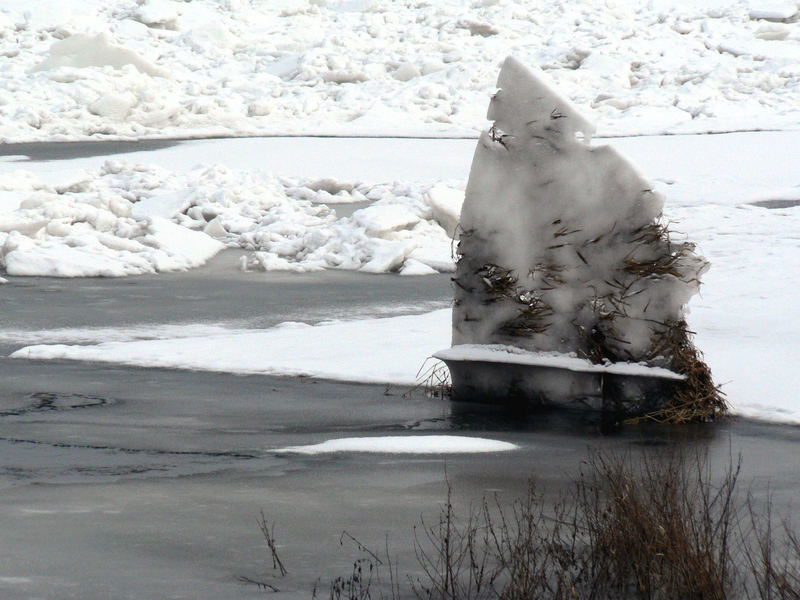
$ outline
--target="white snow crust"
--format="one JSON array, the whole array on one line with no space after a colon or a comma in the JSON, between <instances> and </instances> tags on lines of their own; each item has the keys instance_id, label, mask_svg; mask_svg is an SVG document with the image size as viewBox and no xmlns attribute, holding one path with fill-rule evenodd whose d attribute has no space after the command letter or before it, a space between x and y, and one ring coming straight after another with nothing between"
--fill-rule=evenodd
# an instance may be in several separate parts
<instances>
[{"instance_id":1,"label":"white snow crust","mask_svg":"<svg viewBox=\"0 0 800 600\"><path fill-rule=\"evenodd\" d=\"M168 137L302 133L331 134L476 135L483 127L485 99L492 93L499 59L513 53L525 63L540 65L570 100L597 112L598 132L604 135L797 127L800 122L800 25L792 17L797 3L772 0L694 2L671 0L631 3L614 0L557 1L540 6L519 0L488 1L298 0L283 2L136 0L84 0L80 3L45 0L6 0L0 8L0 141L85 139L108 137ZM766 19L787 20L777 30Z\"/></svg>"},{"instance_id":2,"label":"white snow crust","mask_svg":"<svg viewBox=\"0 0 800 600\"><path fill-rule=\"evenodd\" d=\"M286 447L274 450L278 453L288 453L310 455L337 453L431 454L454 454L500 452L518 449L517 445L507 442L496 440L463 436L441 435L428 435L424 436L394 436L347 438L332 439L318 444Z\"/></svg>"}]
</instances>

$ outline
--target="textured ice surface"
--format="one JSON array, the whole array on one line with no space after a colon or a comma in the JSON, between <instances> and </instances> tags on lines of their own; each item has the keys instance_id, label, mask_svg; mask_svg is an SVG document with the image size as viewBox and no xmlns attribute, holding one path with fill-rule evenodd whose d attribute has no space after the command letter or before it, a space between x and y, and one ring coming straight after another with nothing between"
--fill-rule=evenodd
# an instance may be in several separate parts
<instances>
[{"instance_id":1,"label":"textured ice surface","mask_svg":"<svg viewBox=\"0 0 800 600\"><path fill-rule=\"evenodd\" d=\"M449 235L440 223L446 219L431 199L450 194L457 199L463 193L445 184L353 183L329 178L325 180L280 178L257 171L243 171L220 166L198 167L182 174L151 165L107 161L98 171L83 173L64 184L50 185L21 170L0 175L0 268L13 275L71 276L119 276L187 269L201 265L224 246L252 251L243 262L244 269L306 271L334 268L376 273L399 272L405 275L423 275L454 270ZM335 207L370 202L369 206L357 210L350 216L338 217ZM435 185L438 191L432 195L427 191Z\"/></svg>"},{"instance_id":2,"label":"textured ice surface","mask_svg":"<svg viewBox=\"0 0 800 600\"><path fill-rule=\"evenodd\" d=\"M105 137L307 133L473 135L483 128L484 99L493 92L498 58L512 52L528 64L542 65L568 98L597 112L600 134L687 132L797 127L800 120L800 24L789 21L777 36L764 31L762 18L785 18L797 9L794 2L661 0L635 4L613 1L551 2L545 8L521 1L465 3L459 0L423 3L376 0L361 3L304 1L282 2L127 0L56 2L48 0L5 0L0 8L0 77L0 139L11 141Z\"/></svg>"}]
</instances>

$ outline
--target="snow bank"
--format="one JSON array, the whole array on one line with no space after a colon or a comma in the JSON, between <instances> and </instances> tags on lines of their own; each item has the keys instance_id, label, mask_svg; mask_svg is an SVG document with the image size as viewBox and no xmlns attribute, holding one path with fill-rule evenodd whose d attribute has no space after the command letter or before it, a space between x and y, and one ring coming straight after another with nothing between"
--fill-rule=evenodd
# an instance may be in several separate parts
<instances>
[{"instance_id":1,"label":"snow bank","mask_svg":"<svg viewBox=\"0 0 800 600\"><path fill-rule=\"evenodd\" d=\"M89 276L118 276L189 269L203 264L224 246L251 250L242 267L246 269L308 271L335 268L377 273L398 272L408 276L453 271L449 236L439 224L428 191L432 184L371 184L275 177L258 171L241 171L219 166L197 168L181 174L153 166L107 161L99 171L83 174L74 182L52 187L23 172L0 179L0 207L0 266L10 275ZM338 217L334 207L354 203L371 203L348 217ZM436 189L449 189L441 182Z\"/></svg>"},{"instance_id":2,"label":"snow bank","mask_svg":"<svg viewBox=\"0 0 800 600\"><path fill-rule=\"evenodd\" d=\"M512 52L526 63L541 65L573 102L595 109L600 134L713 131L797 127L800 122L800 26L792 16L796 2L735 0L726 4L665 0L632 5L602 0L552 3L540 10L521 0L501 2L361 2L279 2L132 0L85 0L80 6L37 0L6 0L0 25L0 56L7 57L0 67L4 84L0 94L0 139L7 141L116 137L307 133L475 135L483 128L484 99L493 92L498 58Z\"/></svg>"},{"instance_id":3,"label":"snow bank","mask_svg":"<svg viewBox=\"0 0 800 600\"><path fill-rule=\"evenodd\" d=\"M348 452L353 453L416 454L451 454L501 452L519 449L516 444L495 440L462 436L437 435L427 436L397 436L346 438L335 439L312 445L286 447L275 450L275 452L311 455Z\"/></svg>"},{"instance_id":4,"label":"snow bank","mask_svg":"<svg viewBox=\"0 0 800 600\"><path fill-rule=\"evenodd\" d=\"M94 345L30 345L13 353L12 358L86 360L152 367L191 369L247 374L310 376L339 380L415 386L417 373L429 356L432 348L447 345L450 333L449 321L450 309L425 314L346 322L325 323L314 326L295 323L264 330L212 334L206 331L199 337L111 342Z\"/></svg>"}]
</instances>

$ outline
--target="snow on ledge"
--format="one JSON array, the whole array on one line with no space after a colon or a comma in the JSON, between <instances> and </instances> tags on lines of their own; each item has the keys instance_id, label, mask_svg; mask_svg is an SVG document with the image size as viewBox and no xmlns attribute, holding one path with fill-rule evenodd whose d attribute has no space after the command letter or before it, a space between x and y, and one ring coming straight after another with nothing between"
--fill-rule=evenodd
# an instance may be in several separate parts
<instances>
[{"instance_id":1,"label":"snow on ledge","mask_svg":"<svg viewBox=\"0 0 800 600\"><path fill-rule=\"evenodd\" d=\"M329 440L315 445L294 446L277 449L276 452L310 455L347 452L356 453L424 454L450 454L499 452L519 449L517 445L507 442L483 438L446 435L431 435L429 436L395 436L344 438Z\"/></svg>"},{"instance_id":2,"label":"snow on ledge","mask_svg":"<svg viewBox=\"0 0 800 600\"><path fill-rule=\"evenodd\" d=\"M555 352L533 352L511 346L500 345L461 344L434 353L432 357L446 361L463 361L501 363L555 368L584 373L606 373L618 375L641 376L673 380L684 380L684 376L663 368L653 367L640 363L619 362L615 363L596 364L571 354L566 354Z\"/></svg>"}]
</instances>

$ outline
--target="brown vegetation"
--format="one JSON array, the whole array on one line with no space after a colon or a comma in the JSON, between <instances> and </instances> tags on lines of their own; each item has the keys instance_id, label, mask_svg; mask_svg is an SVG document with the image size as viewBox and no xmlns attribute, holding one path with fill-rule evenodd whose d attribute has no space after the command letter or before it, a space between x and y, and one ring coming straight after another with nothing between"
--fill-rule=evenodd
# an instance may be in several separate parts
<instances>
[{"instance_id":1,"label":"brown vegetation","mask_svg":"<svg viewBox=\"0 0 800 600\"><path fill-rule=\"evenodd\" d=\"M720 477L714 477L703 456L649 452L640 458L595 453L591 454L573 488L554 502L548 501L532 482L526 495L505 507L494 497L461 513L453 506L450 487L437 519L431 524L423 520L414 530L417 573L400 586L396 564L391 561L387 543L384 559L350 536L362 555L353 564L353 572L333 580L328 593L331 600L350 600L414 598L418 600L640 600L721 600L725 599L800 600L800 537L786 521L777 528L769 508L762 514L750 495L742 500L737 490L739 465L732 461ZM388 581L382 574L388 566Z\"/></svg>"}]
</instances>

